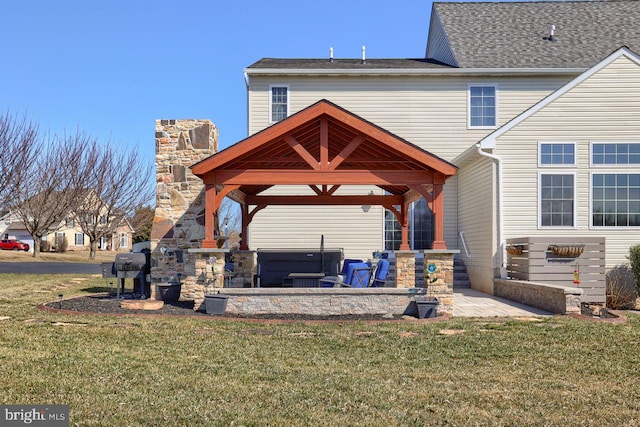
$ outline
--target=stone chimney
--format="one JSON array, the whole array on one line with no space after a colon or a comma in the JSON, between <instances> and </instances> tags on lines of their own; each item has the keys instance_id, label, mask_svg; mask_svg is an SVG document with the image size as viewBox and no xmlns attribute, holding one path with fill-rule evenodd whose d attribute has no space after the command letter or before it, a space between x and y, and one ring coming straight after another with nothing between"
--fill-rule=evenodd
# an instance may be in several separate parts
<instances>
[{"instance_id":1,"label":"stone chimney","mask_svg":"<svg viewBox=\"0 0 640 427\"><path fill-rule=\"evenodd\" d=\"M156 120L155 140L156 144L156 208L151 237L151 259L152 298L157 298L156 283L182 282L181 297L188 300L194 299L194 295L200 287L197 285L196 264L197 255L189 250L199 248L204 236L204 185L200 179L191 173L190 166L218 152L218 130L210 120Z\"/></svg>"}]
</instances>

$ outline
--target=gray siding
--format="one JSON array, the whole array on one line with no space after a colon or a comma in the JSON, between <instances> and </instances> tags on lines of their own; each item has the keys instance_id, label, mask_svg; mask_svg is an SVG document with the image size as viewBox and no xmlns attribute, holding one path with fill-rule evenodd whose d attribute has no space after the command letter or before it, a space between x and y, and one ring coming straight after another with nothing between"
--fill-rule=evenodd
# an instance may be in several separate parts
<instances>
[{"instance_id":1,"label":"gray siding","mask_svg":"<svg viewBox=\"0 0 640 427\"><path fill-rule=\"evenodd\" d=\"M432 13L432 18L430 22L428 41L426 57L432 59L454 66L457 66L457 62L438 14L434 9Z\"/></svg>"}]
</instances>

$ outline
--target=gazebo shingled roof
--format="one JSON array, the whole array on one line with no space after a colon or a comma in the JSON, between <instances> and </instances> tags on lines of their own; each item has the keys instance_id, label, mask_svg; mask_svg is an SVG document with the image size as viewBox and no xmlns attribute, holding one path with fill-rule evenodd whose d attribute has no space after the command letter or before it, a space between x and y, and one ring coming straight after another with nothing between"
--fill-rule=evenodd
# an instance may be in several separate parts
<instances>
[{"instance_id":1,"label":"gazebo shingled roof","mask_svg":"<svg viewBox=\"0 0 640 427\"><path fill-rule=\"evenodd\" d=\"M434 249L446 249L443 234L443 204L442 187L446 179L457 172L456 166L326 100L321 100L291 116L191 166L192 172L203 180L205 187L205 239L202 243L203 248L215 247L214 234L214 215L223 197L229 197L242 205L242 234L247 237L247 228L255 213L269 205L380 205L393 211L402 227L401 250L408 250L408 205L424 196L434 213L435 227ZM275 185L307 185L314 191L315 195L264 195L260 193ZM384 190L388 195L335 195L336 190L342 185L374 185ZM249 249L246 237L240 249Z\"/></svg>"}]
</instances>

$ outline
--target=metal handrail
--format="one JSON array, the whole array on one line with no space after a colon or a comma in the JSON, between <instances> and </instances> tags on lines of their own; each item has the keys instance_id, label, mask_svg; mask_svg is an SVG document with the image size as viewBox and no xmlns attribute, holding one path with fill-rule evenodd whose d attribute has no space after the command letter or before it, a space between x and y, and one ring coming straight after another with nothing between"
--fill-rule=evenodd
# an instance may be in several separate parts
<instances>
[{"instance_id":1,"label":"metal handrail","mask_svg":"<svg viewBox=\"0 0 640 427\"><path fill-rule=\"evenodd\" d=\"M460 238L464 248L467 258L472 258L472 257L469 251L464 238L464 231L461 230L459 233Z\"/></svg>"}]
</instances>

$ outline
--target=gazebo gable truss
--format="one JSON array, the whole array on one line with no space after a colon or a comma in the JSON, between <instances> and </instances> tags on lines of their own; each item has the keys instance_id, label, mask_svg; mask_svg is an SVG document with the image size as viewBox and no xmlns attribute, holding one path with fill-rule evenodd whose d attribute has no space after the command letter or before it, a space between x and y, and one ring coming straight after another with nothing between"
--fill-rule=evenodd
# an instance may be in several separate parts
<instances>
[{"instance_id":1,"label":"gazebo gable truss","mask_svg":"<svg viewBox=\"0 0 640 427\"><path fill-rule=\"evenodd\" d=\"M326 100L322 100L278 123L192 166L192 172L203 180L206 189L205 238L202 247L214 247L214 234L213 219L223 197L229 197L242 205L242 233L246 236L248 226L256 213L269 205L380 205L392 210L402 227L402 249L408 249L408 205L421 197L425 198L434 214L435 224L434 248L446 248L443 238L442 204L442 186L447 178L457 172L457 167ZM304 185L312 189L311 195L275 195L263 194L265 190L276 185ZM337 190L343 185L377 186L385 191L385 195L366 194L358 195L338 195ZM249 249L244 240L241 249Z\"/></svg>"}]
</instances>

